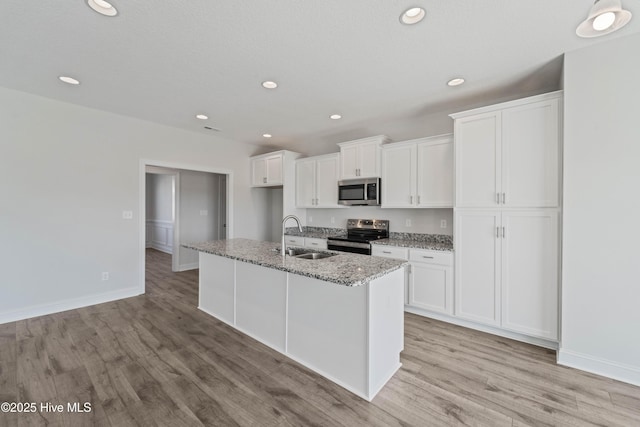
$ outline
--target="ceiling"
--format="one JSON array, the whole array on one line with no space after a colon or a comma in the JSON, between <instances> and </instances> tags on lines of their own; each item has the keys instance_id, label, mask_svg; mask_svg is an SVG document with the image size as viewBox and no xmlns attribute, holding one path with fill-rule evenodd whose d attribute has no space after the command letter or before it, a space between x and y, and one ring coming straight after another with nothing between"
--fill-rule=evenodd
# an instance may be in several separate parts
<instances>
[{"instance_id":1,"label":"ceiling","mask_svg":"<svg viewBox=\"0 0 640 427\"><path fill-rule=\"evenodd\" d=\"M83 0L51 1L1 0L0 5L0 86L94 108L252 144L320 152L334 143L385 133L395 140L431 135L446 113L561 88L562 53L640 31L640 0L624 0L623 5L637 17L615 34L595 39L580 39L574 32L594 2L590 0L444 0L315 0L192 0L152 1L110 0L120 13L112 19L92 11ZM426 8L426 19L413 27L399 23L400 14L413 5ZM78 87L59 82L59 75L69 75L82 81ZM461 75L467 82L460 87L448 87L445 82ZM263 89L260 82L274 79L280 86L274 90ZM199 112L210 116L206 122L194 118ZM342 114L342 120L330 120L330 114ZM262 137L263 132L274 135L269 139Z\"/></svg>"}]
</instances>

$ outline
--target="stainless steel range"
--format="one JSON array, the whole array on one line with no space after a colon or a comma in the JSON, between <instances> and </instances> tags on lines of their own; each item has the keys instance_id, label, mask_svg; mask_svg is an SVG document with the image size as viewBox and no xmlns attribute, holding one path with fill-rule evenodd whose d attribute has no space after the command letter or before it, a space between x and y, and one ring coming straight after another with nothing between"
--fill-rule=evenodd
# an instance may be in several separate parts
<instances>
[{"instance_id":1,"label":"stainless steel range","mask_svg":"<svg viewBox=\"0 0 640 427\"><path fill-rule=\"evenodd\" d=\"M371 241L389 237L389 220L365 219L348 219L347 224L347 236L328 237L327 241L328 249L333 250L371 255Z\"/></svg>"}]
</instances>

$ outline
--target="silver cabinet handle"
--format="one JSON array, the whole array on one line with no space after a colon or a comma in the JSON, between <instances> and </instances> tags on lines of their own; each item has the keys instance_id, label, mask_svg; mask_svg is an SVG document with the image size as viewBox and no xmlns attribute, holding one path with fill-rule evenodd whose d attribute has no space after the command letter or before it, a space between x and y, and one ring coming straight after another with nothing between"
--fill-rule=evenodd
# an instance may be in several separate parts
<instances>
[{"instance_id":1,"label":"silver cabinet handle","mask_svg":"<svg viewBox=\"0 0 640 427\"><path fill-rule=\"evenodd\" d=\"M496 192L496 204L500 204L500 193Z\"/></svg>"},{"instance_id":2,"label":"silver cabinet handle","mask_svg":"<svg viewBox=\"0 0 640 427\"><path fill-rule=\"evenodd\" d=\"M505 228L503 225L502 230L502 238L505 238L506 234L505 233Z\"/></svg>"},{"instance_id":3,"label":"silver cabinet handle","mask_svg":"<svg viewBox=\"0 0 640 427\"><path fill-rule=\"evenodd\" d=\"M502 194L502 204L506 204L506 194L504 191Z\"/></svg>"},{"instance_id":4,"label":"silver cabinet handle","mask_svg":"<svg viewBox=\"0 0 640 427\"><path fill-rule=\"evenodd\" d=\"M430 259L434 259L434 257L432 256L423 256L423 258Z\"/></svg>"},{"instance_id":5,"label":"silver cabinet handle","mask_svg":"<svg viewBox=\"0 0 640 427\"><path fill-rule=\"evenodd\" d=\"M319 244L317 243L313 242L311 244L316 246Z\"/></svg>"},{"instance_id":6,"label":"silver cabinet handle","mask_svg":"<svg viewBox=\"0 0 640 427\"><path fill-rule=\"evenodd\" d=\"M391 254L391 251L382 251L382 253L389 254Z\"/></svg>"},{"instance_id":7,"label":"silver cabinet handle","mask_svg":"<svg viewBox=\"0 0 640 427\"><path fill-rule=\"evenodd\" d=\"M496 238L499 238L500 236L500 232L499 227L496 227Z\"/></svg>"},{"instance_id":8,"label":"silver cabinet handle","mask_svg":"<svg viewBox=\"0 0 640 427\"><path fill-rule=\"evenodd\" d=\"M413 196L409 196L410 198L410 204L413 204Z\"/></svg>"},{"instance_id":9,"label":"silver cabinet handle","mask_svg":"<svg viewBox=\"0 0 640 427\"><path fill-rule=\"evenodd\" d=\"M267 183L267 178L265 177L263 177L263 183Z\"/></svg>"},{"instance_id":10,"label":"silver cabinet handle","mask_svg":"<svg viewBox=\"0 0 640 427\"><path fill-rule=\"evenodd\" d=\"M419 206L420 202L420 195L418 195L417 198L417 203Z\"/></svg>"}]
</instances>

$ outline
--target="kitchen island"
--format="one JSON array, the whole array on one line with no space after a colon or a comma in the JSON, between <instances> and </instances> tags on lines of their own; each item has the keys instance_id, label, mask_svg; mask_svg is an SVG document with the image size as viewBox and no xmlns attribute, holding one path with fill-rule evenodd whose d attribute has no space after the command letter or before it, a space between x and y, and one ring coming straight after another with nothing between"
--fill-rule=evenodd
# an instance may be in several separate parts
<instances>
[{"instance_id":1,"label":"kitchen island","mask_svg":"<svg viewBox=\"0 0 640 427\"><path fill-rule=\"evenodd\" d=\"M283 257L275 251L279 244L245 239L231 239L182 245L200 252L199 309L215 317L311 369L370 402L401 365L399 356L403 348L403 315L405 268L407 263L403 261L333 251L334 256L316 260L302 259L291 256Z\"/></svg>"}]
</instances>

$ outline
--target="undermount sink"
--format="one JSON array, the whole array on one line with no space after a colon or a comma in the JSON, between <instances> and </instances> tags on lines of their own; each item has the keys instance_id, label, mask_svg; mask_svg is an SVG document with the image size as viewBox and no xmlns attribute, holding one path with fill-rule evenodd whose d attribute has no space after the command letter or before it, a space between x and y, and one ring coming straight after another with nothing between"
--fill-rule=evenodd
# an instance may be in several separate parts
<instances>
[{"instance_id":1,"label":"undermount sink","mask_svg":"<svg viewBox=\"0 0 640 427\"><path fill-rule=\"evenodd\" d=\"M331 257L337 255L335 254L328 253L312 252L308 252L310 253L305 253L297 255L294 255L294 257L302 259L316 260Z\"/></svg>"}]
</instances>

